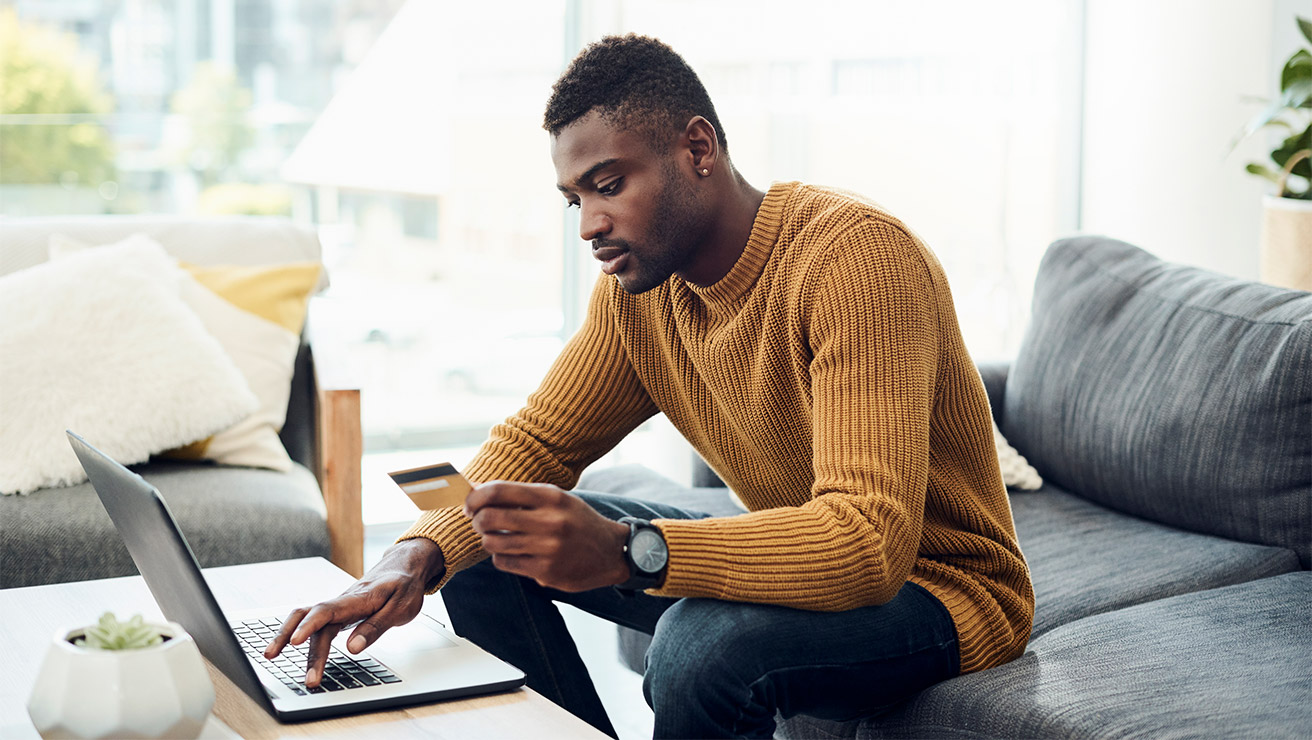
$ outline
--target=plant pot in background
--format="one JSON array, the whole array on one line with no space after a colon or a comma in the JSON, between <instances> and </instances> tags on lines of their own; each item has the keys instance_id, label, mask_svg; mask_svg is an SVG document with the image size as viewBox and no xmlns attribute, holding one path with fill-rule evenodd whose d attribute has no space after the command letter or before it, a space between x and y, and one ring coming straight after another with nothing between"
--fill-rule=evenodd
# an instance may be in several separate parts
<instances>
[{"instance_id":1,"label":"plant pot in background","mask_svg":"<svg viewBox=\"0 0 1312 740\"><path fill-rule=\"evenodd\" d=\"M1312 291L1312 201L1285 197L1265 196L1261 237L1261 257L1260 275L1263 282L1283 287Z\"/></svg>"},{"instance_id":2,"label":"plant pot in background","mask_svg":"<svg viewBox=\"0 0 1312 740\"><path fill-rule=\"evenodd\" d=\"M165 642L146 648L123 650L101 650L75 646L72 641L82 636L87 627L56 633L39 671L28 705L28 713L42 738L166 737L193 738L199 737L215 700L214 689L195 643L180 625L171 622L156 625Z\"/></svg>"}]
</instances>

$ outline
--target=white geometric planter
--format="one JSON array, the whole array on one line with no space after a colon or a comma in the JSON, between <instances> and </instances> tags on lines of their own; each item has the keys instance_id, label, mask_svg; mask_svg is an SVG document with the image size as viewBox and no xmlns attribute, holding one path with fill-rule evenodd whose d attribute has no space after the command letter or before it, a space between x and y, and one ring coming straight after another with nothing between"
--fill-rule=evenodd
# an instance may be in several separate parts
<instances>
[{"instance_id":1,"label":"white geometric planter","mask_svg":"<svg viewBox=\"0 0 1312 740\"><path fill-rule=\"evenodd\" d=\"M83 634L87 627L56 634L42 664L28 704L29 715L42 738L197 738L214 704L214 689L195 643L180 625L172 622L155 625L167 638L161 645L131 650L85 649L69 642Z\"/></svg>"}]
</instances>

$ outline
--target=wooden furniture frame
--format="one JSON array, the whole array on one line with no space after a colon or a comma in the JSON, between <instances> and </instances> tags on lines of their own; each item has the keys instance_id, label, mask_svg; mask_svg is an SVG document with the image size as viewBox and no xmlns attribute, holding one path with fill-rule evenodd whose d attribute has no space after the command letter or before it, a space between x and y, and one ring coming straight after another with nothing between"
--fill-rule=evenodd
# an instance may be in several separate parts
<instances>
[{"instance_id":1,"label":"wooden furniture frame","mask_svg":"<svg viewBox=\"0 0 1312 740\"><path fill-rule=\"evenodd\" d=\"M317 390L316 416L318 420L317 459L314 472L324 497L331 550L331 562L358 579L364 571L363 549L364 529L362 514L362 485L361 464L363 452L360 395L359 389L337 389L333 390Z\"/></svg>"}]
</instances>

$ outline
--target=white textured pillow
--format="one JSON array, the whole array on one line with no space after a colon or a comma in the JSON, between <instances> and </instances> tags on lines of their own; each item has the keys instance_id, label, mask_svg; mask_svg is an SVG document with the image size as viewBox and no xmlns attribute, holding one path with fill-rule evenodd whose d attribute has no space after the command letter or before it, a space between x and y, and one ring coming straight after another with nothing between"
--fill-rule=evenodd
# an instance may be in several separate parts
<instances>
[{"instance_id":1,"label":"white textured pillow","mask_svg":"<svg viewBox=\"0 0 1312 740\"><path fill-rule=\"evenodd\" d=\"M261 403L258 411L216 434L164 453L161 457L190 460L210 460L223 464L265 468L287 472L293 465L279 437L285 417L308 300L320 279L321 267L316 261L259 265L182 265L180 297L197 315L208 332L216 338ZM50 257L56 260L106 247L94 247L56 233L50 237ZM155 240L143 234L134 234L116 244L148 244L163 249Z\"/></svg>"},{"instance_id":2,"label":"white textured pillow","mask_svg":"<svg viewBox=\"0 0 1312 740\"><path fill-rule=\"evenodd\" d=\"M0 440L0 493L20 493L81 482L87 479L63 432L70 428L123 464L143 462L152 454L199 440L248 416L259 404L230 358L178 295L182 271L159 246L139 243L108 247L26 269L0 278Z\"/></svg>"},{"instance_id":3,"label":"white textured pillow","mask_svg":"<svg viewBox=\"0 0 1312 740\"><path fill-rule=\"evenodd\" d=\"M995 422L993 426L994 440L1004 483L1009 488L1024 490L1036 490L1042 487L1043 482L1036 469L1032 467L1024 457L1008 443Z\"/></svg>"}]
</instances>

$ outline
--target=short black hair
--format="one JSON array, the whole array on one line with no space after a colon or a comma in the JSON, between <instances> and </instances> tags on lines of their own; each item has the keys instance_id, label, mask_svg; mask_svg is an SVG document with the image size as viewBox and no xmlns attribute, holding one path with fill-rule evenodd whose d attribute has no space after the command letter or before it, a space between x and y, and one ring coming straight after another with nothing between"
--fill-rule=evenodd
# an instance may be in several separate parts
<instances>
[{"instance_id":1,"label":"short black hair","mask_svg":"<svg viewBox=\"0 0 1312 740\"><path fill-rule=\"evenodd\" d=\"M681 132L691 118L700 115L710 122L716 132L720 149L727 153L727 140L707 91L694 71L672 48L657 39L630 33L622 36L608 36L587 46L572 62L555 84L545 110L543 127L555 137L563 129L594 109L620 126L642 133L654 150L664 146L675 131Z\"/></svg>"}]
</instances>

